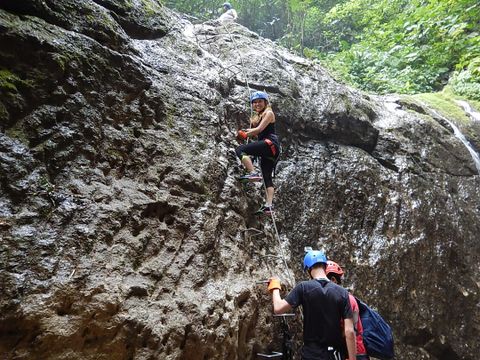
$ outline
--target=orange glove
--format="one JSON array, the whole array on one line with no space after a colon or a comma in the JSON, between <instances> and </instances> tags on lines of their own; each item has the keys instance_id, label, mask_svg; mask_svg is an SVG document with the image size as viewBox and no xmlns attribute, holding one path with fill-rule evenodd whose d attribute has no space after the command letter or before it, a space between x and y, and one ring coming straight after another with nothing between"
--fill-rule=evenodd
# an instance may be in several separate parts
<instances>
[{"instance_id":1,"label":"orange glove","mask_svg":"<svg viewBox=\"0 0 480 360\"><path fill-rule=\"evenodd\" d=\"M273 277L269 279L268 287L268 291L274 291L272 290L277 289L281 290L281 284L279 279L275 277Z\"/></svg>"},{"instance_id":2,"label":"orange glove","mask_svg":"<svg viewBox=\"0 0 480 360\"><path fill-rule=\"evenodd\" d=\"M242 130L238 130L237 135L237 139L240 143L241 142L247 139L248 136L246 132Z\"/></svg>"}]
</instances>

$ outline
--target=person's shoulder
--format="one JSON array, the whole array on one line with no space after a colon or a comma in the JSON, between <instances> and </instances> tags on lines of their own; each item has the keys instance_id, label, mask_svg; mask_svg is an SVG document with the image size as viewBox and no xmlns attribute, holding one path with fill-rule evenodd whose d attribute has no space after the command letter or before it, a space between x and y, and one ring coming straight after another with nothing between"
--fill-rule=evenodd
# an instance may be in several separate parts
<instances>
[{"instance_id":1,"label":"person's shoulder","mask_svg":"<svg viewBox=\"0 0 480 360\"><path fill-rule=\"evenodd\" d=\"M302 281L298 283L297 284L294 289L298 289L303 288L310 286L311 280L305 280L303 281Z\"/></svg>"},{"instance_id":2,"label":"person's shoulder","mask_svg":"<svg viewBox=\"0 0 480 360\"><path fill-rule=\"evenodd\" d=\"M308 288L317 287L318 285L318 281L314 279L310 279L312 280L306 280L302 281L297 285L301 285L304 288Z\"/></svg>"},{"instance_id":3,"label":"person's shoulder","mask_svg":"<svg viewBox=\"0 0 480 360\"><path fill-rule=\"evenodd\" d=\"M270 108L266 109L264 112L264 116L267 117L275 118L275 115L272 109Z\"/></svg>"},{"instance_id":4,"label":"person's shoulder","mask_svg":"<svg viewBox=\"0 0 480 360\"><path fill-rule=\"evenodd\" d=\"M348 297L349 297L350 294L349 293L346 289L339 285L332 282L329 282L331 288L335 290L336 292L340 293L345 296Z\"/></svg>"},{"instance_id":5,"label":"person's shoulder","mask_svg":"<svg viewBox=\"0 0 480 360\"><path fill-rule=\"evenodd\" d=\"M351 307L352 307L352 310L358 310L358 305L357 301L353 295L349 293L348 294L348 295Z\"/></svg>"}]
</instances>

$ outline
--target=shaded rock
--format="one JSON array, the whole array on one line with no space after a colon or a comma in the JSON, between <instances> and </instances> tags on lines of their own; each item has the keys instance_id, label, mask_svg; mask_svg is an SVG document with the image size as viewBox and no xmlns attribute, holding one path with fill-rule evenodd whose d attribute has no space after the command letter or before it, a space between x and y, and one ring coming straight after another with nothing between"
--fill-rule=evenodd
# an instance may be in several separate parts
<instances>
[{"instance_id":1,"label":"shaded rock","mask_svg":"<svg viewBox=\"0 0 480 360\"><path fill-rule=\"evenodd\" d=\"M126 0L117 1L109 0L94 0L94 2L110 10L113 14L115 18L129 36L138 39L153 39L162 37L168 32L168 28L173 26L171 19L164 10L163 6L158 1L152 0L136 0L132 1Z\"/></svg>"},{"instance_id":2,"label":"shaded rock","mask_svg":"<svg viewBox=\"0 0 480 360\"><path fill-rule=\"evenodd\" d=\"M42 1L38 0L30 1L21 0L14 2L9 2L4 5L5 9L16 14L31 15L41 18L50 24L55 25L64 29L85 35L112 49L129 51L129 41L127 36L117 22L115 21L107 10L91 1L84 0L75 2L76 3L65 1L60 2L50 0Z\"/></svg>"}]
</instances>

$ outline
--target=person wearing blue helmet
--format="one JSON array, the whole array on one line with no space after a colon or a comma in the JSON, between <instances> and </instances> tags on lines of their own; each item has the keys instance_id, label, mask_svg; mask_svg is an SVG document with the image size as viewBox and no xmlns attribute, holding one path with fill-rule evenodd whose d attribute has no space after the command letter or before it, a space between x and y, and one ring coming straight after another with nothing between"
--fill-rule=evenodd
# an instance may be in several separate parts
<instances>
[{"instance_id":1,"label":"person wearing blue helmet","mask_svg":"<svg viewBox=\"0 0 480 360\"><path fill-rule=\"evenodd\" d=\"M271 278L268 285L268 289L272 294L272 301L275 314L283 314L301 305L303 309L303 335L302 360L344 360L348 353L348 359L356 359L356 345L352 311L347 290L329 280L326 274L327 258L322 251L309 250L304 257L303 268L309 274L310 280L301 282L283 299L280 295L281 285L278 278Z\"/></svg>"},{"instance_id":2,"label":"person wearing blue helmet","mask_svg":"<svg viewBox=\"0 0 480 360\"><path fill-rule=\"evenodd\" d=\"M225 2L223 5L223 7L224 13L217 19L223 22L228 21L234 21L238 18L237 13L235 10L229 2Z\"/></svg>"},{"instance_id":3,"label":"person wearing blue helmet","mask_svg":"<svg viewBox=\"0 0 480 360\"><path fill-rule=\"evenodd\" d=\"M238 157L246 169L246 174L239 179L242 181L259 181L264 180L266 191L266 203L255 213L271 215L273 211L273 206L274 188L272 176L280 151L280 143L276 134L275 125L276 122L275 115L269 103L269 98L267 93L260 91L256 91L251 94L250 99L255 114L250 118L250 128L245 130L239 130L237 138L240 142L249 138L257 138L257 140L238 146L235 151ZM260 161L261 175L255 170L251 157L259 157Z\"/></svg>"}]
</instances>

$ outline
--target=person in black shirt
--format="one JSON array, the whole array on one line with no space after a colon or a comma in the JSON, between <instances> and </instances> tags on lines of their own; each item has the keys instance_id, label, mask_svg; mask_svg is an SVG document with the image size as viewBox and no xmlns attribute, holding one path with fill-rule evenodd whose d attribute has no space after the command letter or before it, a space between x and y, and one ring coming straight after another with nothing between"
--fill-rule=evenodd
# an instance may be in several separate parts
<instances>
[{"instance_id":1,"label":"person in black shirt","mask_svg":"<svg viewBox=\"0 0 480 360\"><path fill-rule=\"evenodd\" d=\"M268 288L272 293L272 301L275 314L283 314L301 305L303 309L304 322L303 327L303 337L302 360L336 360L345 359L345 341L349 359L356 359L355 333L353 323L353 317L347 290L329 281L325 273L327 258L323 252L310 250L304 257L304 270L308 272L311 280L300 282L283 300L280 295L280 281L276 278L270 279Z\"/></svg>"},{"instance_id":2,"label":"person in black shirt","mask_svg":"<svg viewBox=\"0 0 480 360\"><path fill-rule=\"evenodd\" d=\"M264 181L266 190L266 199L265 204L255 213L270 215L273 211L274 186L272 176L280 151L280 143L275 128L276 121L274 113L269 103L268 93L257 91L251 95L250 99L255 114L250 120L251 128L239 131L239 139L253 138L257 136L257 140L249 143L240 145L235 151L247 171L245 175L240 177L240 181ZM256 172L252 162L251 157L260 157L261 175Z\"/></svg>"}]
</instances>

